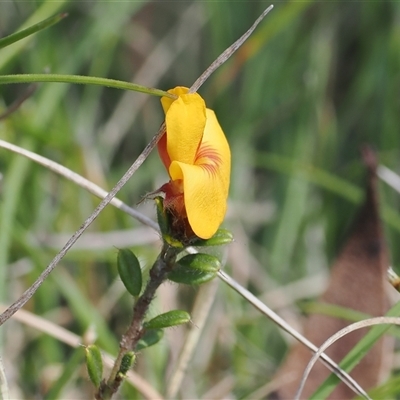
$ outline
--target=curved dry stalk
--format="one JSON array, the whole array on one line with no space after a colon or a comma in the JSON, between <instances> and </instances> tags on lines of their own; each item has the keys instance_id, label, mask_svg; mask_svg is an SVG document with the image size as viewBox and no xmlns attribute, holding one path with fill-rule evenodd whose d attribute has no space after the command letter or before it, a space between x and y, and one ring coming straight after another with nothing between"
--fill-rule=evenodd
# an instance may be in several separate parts
<instances>
[{"instance_id":1,"label":"curved dry stalk","mask_svg":"<svg viewBox=\"0 0 400 400\"><path fill-rule=\"evenodd\" d=\"M318 352L318 347L312 343L292 327L278 315L269 308L250 292L235 281L223 271L219 271L218 276L220 278L261 312L276 323L280 327L308 348L315 353ZM336 364L335 362L324 353L321 352L320 356L324 364L334 373L350 388L356 393L364 398L369 399L368 395L356 381Z\"/></svg>"},{"instance_id":2,"label":"curved dry stalk","mask_svg":"<svg viewBox=\"0 0 400 400\"><path fill-rule=\"evenodd\" d=\"M400 325L400 317L387 317L377 317L368 319L354 323L340 330L326 340L318 349L311 359L306 368L303 374L298 390L296 394L295 400L299 400L306 381L312 368L317 361L319 357L322 357L323 352L330 346L338 340L344 336L356 330L376 325L385 324L391 324ZM370 398L367 394L367 398L370 399Z\"/></svg>"}]
</instances>

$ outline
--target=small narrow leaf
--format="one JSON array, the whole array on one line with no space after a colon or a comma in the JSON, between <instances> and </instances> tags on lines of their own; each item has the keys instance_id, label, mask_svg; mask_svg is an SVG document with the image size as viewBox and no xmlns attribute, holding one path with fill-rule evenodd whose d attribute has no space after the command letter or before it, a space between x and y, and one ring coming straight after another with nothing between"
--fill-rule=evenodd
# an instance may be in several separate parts
<instances>
[{"instance_id":1,"label":"small narrow leaf","mask_svg":"<svg viewBox=\"0 0 400 400\"><path fill-rule=\"evenodd\" d=\"M139 261L132 251L126 249L122 249L118 251L117 265L119 274L121 279L129 293L133 296L137 296L140 294L142 286L142 274Z\"/></svg>"},{"instance_id":2,"label":"small narrow leaf","mask_svg":"<svg viewBox=\"0 0 400 400\"><path fill-rule=\"evenodd\" d=\"M190 321L190 315L186 311L178 310L173 310L166 313L160 315L145 323L144 326L147 329L161 329L179 325L184 324Z\"/></svg>"},{"instance_id":3,"label":"small narrow leaf","mask_svg":"<svg viewBox=\"0 0 400 400\"><path fill-rule=\"evenodd\" d=\"M126 375L126 374L133 364L135 360L136 356L134 352L132 351L130 351L123 356L120 367L119 372L120 373L124 375Z\"/></svg>"},{"instance_id":4,"label":"small narrow leaf","mask_svg":"<svg viewBox=\"0 0 400 400\"><path fill-rule=\"evenodd\" d=\"M172 247L178 248L182 248L184 247L183 243L178 240L174 238L170 235L165 234L163 237L164 241Z\"/></svg>"},{"instance_id":5,"label":"small narrow leaf","mask_svg":"<svg viewBox=\"0 0 400 400\"><path fill-rule=\"evenodd\" d=\"M5 37L0 39L0 49L5 47L29 36L39 31L47 28L59 22L69 14L65 13L61 13L44 20L21 31L17 32Z\"/></svg>"},{"instance_id":6,"label":"small narrow leaf","mask_svg":"<svg viewBox=\"0 0 400 400\"><path fill-rule=\"evenodd\" d=\"M97 389L99 387L102 379L103 371L103 366L101 354L99 348L95 345L90 345L85 347L86 359L87 370L91 381Z\"/></svg>"},{"instance_id":7,"label":"small narrow leaf","mask_svg":"<svg viewBox=\"0 0 400 400\"><path fill-rule=\"evenodd\" d=\"M233 234L229 231L225 229L219 229L214 235L214 236L206 240L198 238L194 240L191 244L198 247L203 246L215 246L227 244L231 243L233 240Z\"/></svg>"},{"instance_id":8,"label":"small narrow leaf","mask_svg":"<svg viewBox=\"0 0 400 400\"><path fill-rule=\"evenodd\" d=\"M136 346L136 350L138 351L145 348L152 346L159 342L162 338L164 334L164 333L163 329L149 329L139 341Z\"/></svg>"}]
</instances>

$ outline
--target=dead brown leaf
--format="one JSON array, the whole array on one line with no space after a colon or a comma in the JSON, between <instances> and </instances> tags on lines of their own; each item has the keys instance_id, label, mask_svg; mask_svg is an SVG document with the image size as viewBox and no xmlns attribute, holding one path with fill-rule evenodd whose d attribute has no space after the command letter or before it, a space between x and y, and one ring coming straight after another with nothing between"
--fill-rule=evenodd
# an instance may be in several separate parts
<instances>
[{"instance_id":1,"label":"dead brown leaf","mask_svg":"<svg viewBox=\"0 0 400 400\"><path fill-rule=\"evenodd\" d=\"M332 268L328 288L318 301L336 305L359 311L374 316L383 316L389 307L386 292L389 285L386 281L386 272L389 265L389 257L379 216L376 169L377 163L375 155L369 148L364 148L363 157L368 172L365 201L361 208L344 246ZM360 385L366 390L375 386L382 381L390 369L390 359L392 352L390 338L383 338L377 342L369 352L355 368L351 374ZM291 349L284 363L277 373L275 378L286 383L271 395L270 399L290 399L294 397L304 370L311 357L309 350L299 344ZM320 314L314 314L308 318L305 328L305 336L316 345L320 346L327 338L349 324L349 321ZM339 363L344 357L366 333L365 328L347 335L330 347L326 352L334 361ZM314 367L307 381L301 398L309 398L313 393L328 376L330 372L320 361ZM354 393L345 385L341 382L328 399L350 399L355 397Z\"/></svg>"}]
</instances>

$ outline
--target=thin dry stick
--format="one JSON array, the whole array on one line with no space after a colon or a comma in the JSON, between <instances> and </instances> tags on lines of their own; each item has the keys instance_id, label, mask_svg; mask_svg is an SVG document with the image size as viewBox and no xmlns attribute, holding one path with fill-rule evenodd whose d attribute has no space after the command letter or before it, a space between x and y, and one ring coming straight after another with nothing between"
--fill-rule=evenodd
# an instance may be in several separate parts
<instances>
[{"instance_id":1,"label":"thin dry stick","mask_svg":"<svg viewBox=\"0 0 400 400\"><path fill-rule=\"evenodd\" d=\"M28 301L68 251L106 206L114 197L141 165L156 145L165 131L165 124L163 123L158 132L152 139L128 170L114 187L99 204L89 218L87 218L80 228L75 233L66 244L63 248L54 258L38 278L23 294L20 298L16 301L4 312L0 316L0 326L6 321Z\"/></svg>"},{"instance_id":2,"label":"thin dry stick","mask_svg":"<svg viewBox=\"0 0 400 400\"><path fill-rule=\"evenodd\" d=\"M0 147L5 148L32 160L52 171L66 178L101 199L103 199L107 196L108 192L80 175L65 167L47 158L0 139ZM148 226L156 230L158 229L158 224L151 219L134 209L130 207L117 198L112 198L110 204L131 216L143 224Z\"/></svg>"},{"instance_id":3,"label":"thin dry stick","mask_svg":"<svg viewBox=\"0 0 400 400\"><path fill-rule=\"evenodd\" d=\"M295 397L295 400L300 399L301 394L304 387L305 383L312 368L317 361L319 357L322 357L324 351L330 346L338 340L344 336L356 330L376 325L385 324L391 324L400 325L400 317L387 317L377 317L368 319L354 323L344 328L337 332L326 340L318 349L311 359L306 368L303 374L302 379ZM370 399L369 397L366 398Z\"/></svg>"},{"instance_id":4,"label":"thin dry stick","mask_svg":"<svg viewBox=\"0 0 400 400\"><path fill-rule=\"evenodd\" d=\"M271 319L279 326L315 353L318 351L318 347L316 346L294 329L284 320L280 316L276 314L251 293L242 287L224 272L219 270L218 276L226 283L243 297L251 303L251 304L265 315ZM325 365L333 372L356 393L367 399L369 399L367 394L357 382L324 353L323 352L320 356Z\"/></svg>"},{"instance_id":5,"label":"thin dry stick","mask_svg":"<svg viewBox=\"0 0 400 400\"><path fill-rule=\"evenodd\" d=\"M252 33L258 25L264 18L273 8L273 5L271 5L267 8L263 12L249 29L235 42L222 53L206 70L194 83L190 88L189 93L194 93L198 90L214 71L227 61L247 39Z\"/></svg>"},{"instance_id":6,"label":"thin dry stick","mask_svg":"<svg viewBox=\"0 0 400 400\"><path fill-rule=\"evenodd\" d=\"M266 383L254 391L247 395L249 399L266 399L269 394L277 390L286 385L295 381L296 377L295 373L291 372L283 375L278 378L276 378L272 381ZM206 396L205 399L209 399Z\"/></svg>"}]
</instances>

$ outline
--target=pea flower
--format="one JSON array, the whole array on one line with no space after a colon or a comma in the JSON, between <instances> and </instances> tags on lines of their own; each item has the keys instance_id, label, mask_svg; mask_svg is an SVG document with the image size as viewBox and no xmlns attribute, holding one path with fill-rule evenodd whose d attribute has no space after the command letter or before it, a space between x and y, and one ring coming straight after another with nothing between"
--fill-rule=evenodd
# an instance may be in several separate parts
<instances>
[{"instance_id":1,"label":"pea flower","mask_svg":"<svg viewBox=\"0 0 400 400\"><path fill-rule=\"evenodd\" d=\"M227 201L230 179L230 149L224 134L213 111L206 108L205 103L201 96L196 93L188 94L188 88L182 87L178 87L167 91L178 96L176 100L164 97L160 100L165 113L166 132L158 144L159 155L169 174L171 180L161 187L160 191L165 193L164 207L172 217L172 229L185 238L195 235L203 239L208 239L214 235L222 222L226 213Z\"/></svg>"}]
</instances>

